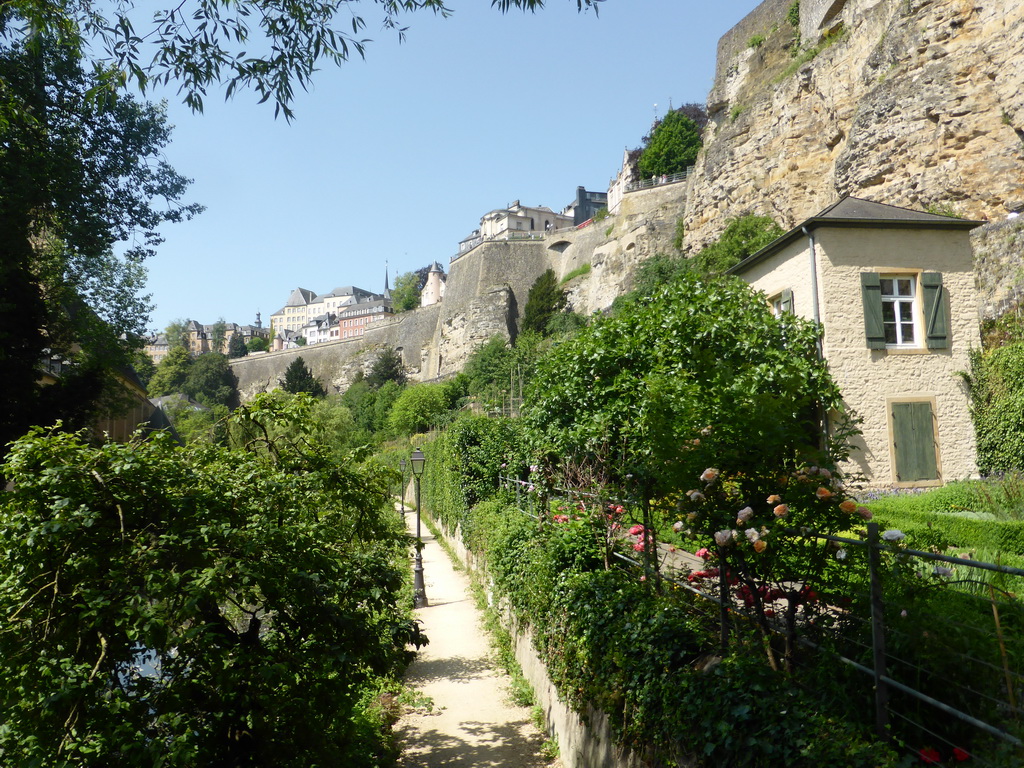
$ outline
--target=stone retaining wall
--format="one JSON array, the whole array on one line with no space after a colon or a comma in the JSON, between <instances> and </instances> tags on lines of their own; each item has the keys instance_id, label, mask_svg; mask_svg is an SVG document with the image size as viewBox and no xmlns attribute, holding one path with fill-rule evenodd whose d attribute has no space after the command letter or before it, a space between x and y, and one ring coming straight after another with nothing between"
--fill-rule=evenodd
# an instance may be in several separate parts
<instances>
[{"instance_id":1,"label":"stone retaining wall","mask_svg":"<svg viewBox=\"0 0 1024 768\"><path fill-rule=\"evenodd\" d=\"M532 689L538 705L542 708L548 733L557 740L563 768L648 768L646 764L632 750L618 748L614 743L606 714L594 709L588 709L586 723L558 697L558 693L533 645L532 636L528 627L519 626L508 610L500 610L513 639L515 657ZM465 548L459 531L450 534L434 520L434 525L465 567L479 575L486 574L483 564ZM488 588L488 598L493 602L493 592Z\"/></svg>"}]
</instances>

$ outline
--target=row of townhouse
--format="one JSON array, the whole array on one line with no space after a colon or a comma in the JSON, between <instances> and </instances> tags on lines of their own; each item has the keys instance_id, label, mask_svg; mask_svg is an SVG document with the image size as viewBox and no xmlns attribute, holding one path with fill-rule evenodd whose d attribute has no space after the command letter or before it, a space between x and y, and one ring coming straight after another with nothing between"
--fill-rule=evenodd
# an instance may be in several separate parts
<instances>
[{"instance_id":1,"label":"row of townhouse","mask_svg":"<svg viewBox=\"0 0 1024 768\"><path fill-rule=\"evenodd\" d=\"M359 337L370 323L390 316L394 313L386 275L384 293L378 294L353 286L339 287L328 293L319 296L308 289L296 288L290 295L285 305L270 317L274 335L271 346L274 351L295 346L299 338L304 338L306 345Z\"/></svg>"},{"instance_id":2,"label":"row of townhouse","mask_svg":"<svg viewBox=\"0 0 1024 768\"><path fill-rule=\"evenodd\" d=\"M299 338L304 338L306 345L361 337L367 326L394 314L388 276L386 271L384 291L380 295L354 286L339 287L328 293L320 296L307 289L297 288L291 293L285 305L270 317L274 333L272 347L274 351L295 346ZM446 276L440 264L435 261L428 268L420 296L420 305L424 307L441 302L445 294Z\"/></svg>"},{"instance_id":3,"label":"row of townhouse","mask_svg":"<svg viewBox=\"0 0 1024 768\"><path fill-rule=\"evenodd\" d=\"M216 351L227 355L232 338L239 334L247 345L253 338L261 338L269 340L270 330L262 326L260 314L258 311L254 325L241 325L234 323L224 323L222 328L220 323L204 324L190 320L185 327L186 342L190 351L194 356ZM171 349L166 334L156 334L147 341L143 351L158 365ZM218 345L216 338L222 330L223 334Z\"/></svg>"}]
</instances>

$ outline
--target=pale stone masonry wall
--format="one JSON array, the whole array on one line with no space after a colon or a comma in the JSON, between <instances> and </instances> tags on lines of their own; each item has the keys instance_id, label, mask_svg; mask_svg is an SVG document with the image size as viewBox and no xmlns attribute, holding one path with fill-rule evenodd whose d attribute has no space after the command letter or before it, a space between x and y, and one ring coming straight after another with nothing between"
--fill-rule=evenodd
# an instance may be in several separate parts
<instances>
[{"instance_id":1,"label":"pale stone masonry wall","mask_svg":"<svg viewBox=\"0 0 1024 768\"><path fill-rule=\"evenodd\" d=\"M967 392L959 372L969 370L969 350L980 348L980 333L969 237L966 232L822 229L818 232L820 283L823 299L825 331L824 354L849 406L864 417L862 461L870 462L875 485L897 484L892 462L888 402L892 399L934 400L941 482L977 476L975 442ZM859 273L863 271L917 273L924 271L941 273L949 309L949 345L947 349L873 350L866 347Z\"/></svg>"},{"instance_id":2,"label":"pale stone masonry wall","mask_svg":"<svg viewBox=\"0 0 1024 768\"><path fill-rule=\"evenodd\" d=\"M969 368L968 351L980 347L978 310L968 233L918 230L819 228L815 230L820 318L824 326L823 354L848 406L863 419L850 463L844 470L865 476L872 487L898 486L892 462L889 405L892 400L927 400L932 402L938 428L938 460L942 483L977 475L974 433L965 386L958 373ZM867 348L859 273L867 271L900 273L941 272L950 312L949 349L875 350ZM804 236L743 273L744 280L770 297L788 288L793 291L794 313L810 319L813 312L808 239Z\"/></svg>"}]
</instances>

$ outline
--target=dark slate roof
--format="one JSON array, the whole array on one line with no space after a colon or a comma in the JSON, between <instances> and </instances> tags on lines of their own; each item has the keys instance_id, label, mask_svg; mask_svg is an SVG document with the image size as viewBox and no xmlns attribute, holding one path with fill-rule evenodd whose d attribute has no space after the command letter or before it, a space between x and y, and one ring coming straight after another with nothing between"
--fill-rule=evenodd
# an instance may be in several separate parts
<instances>
[{"instance_id":1,"label":"dark slate roof","mask_svg":"<svg viewBox=\"0 0 1024 768\"><path fill-rule=\"evenodd\" d=\"M299 287L294 290L289 297L286 303L286 306L304 306L317 297L316 294L310 290Z\"/></svg>"},{"instance_id":2,"label":"dark slate roof","mask_svg":"<svg viewBox=\"0 0 1024 768\"><path fill-rule=\"evenodd\" d=\"M728 274L740 274L803 235L805 229L809 231L819 227L930 229L970 230L985 223L929 213L848 196L844 196L837 202L799 224L777 239L727 271Z\"/></svg>"}]
</instances>

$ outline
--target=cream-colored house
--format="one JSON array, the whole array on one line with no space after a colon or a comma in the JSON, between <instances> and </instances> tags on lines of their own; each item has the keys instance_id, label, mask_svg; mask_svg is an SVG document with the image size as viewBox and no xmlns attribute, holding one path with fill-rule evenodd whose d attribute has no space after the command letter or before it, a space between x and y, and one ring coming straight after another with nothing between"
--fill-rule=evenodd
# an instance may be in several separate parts
<instances>
[{"instance_id":1,"label":"cream-colored house","mask_svg":"<svg viewBox=\"0 0 1024 768\"><path fill-rule=\"evenodd\" d=\"M962 220L846 197L798 226L730 270L765 295L777 312L788 311L823 323L822 352L850 410L863 420L846 473L861 476L869 487L914 487L935 485L977 475L974 433L966 388L958 372L969 370L968 351L980 347L978 309L969 232L981 222Z\"/></svg>"}]
</instances>

